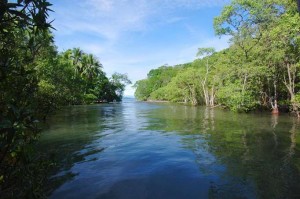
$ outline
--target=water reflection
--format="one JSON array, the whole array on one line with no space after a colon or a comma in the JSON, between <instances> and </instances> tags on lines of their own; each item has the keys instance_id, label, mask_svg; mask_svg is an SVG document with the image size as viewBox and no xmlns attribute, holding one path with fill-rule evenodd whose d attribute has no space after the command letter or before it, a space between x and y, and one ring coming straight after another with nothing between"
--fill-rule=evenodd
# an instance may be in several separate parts
<instances>
[{"instance_id":1,"label":"water reflection","mask_svg":"<svg viewBox=\"0 0 300 199\"><path fill-rule=\"evenodd\" d=\"M100 153L104 151L108 147L113 147L111 146L103 145L101 140L105 137L118 132L122 127L123 129L124 117L122 108L119 104L112 105L82 106L68 107L60 112L50 119L50 128L46 130L43 134L41 145L41 148L53 156L57 165L53 172L58 173L52 177L49 183L49 192L53 191L59 186L67 181L74 179L80 172L72 170L75 164L88 162L97 160Z\"/></svg>"},{"instance_id":2,"label":"water reflection","mask_svg":"<svg viewBox=\"0 0 300 199\"><path fill-rule=\"evenodd\" d=\"M41 144L46 150L57 154L58 166L59 170L53 178L52 191L52 198L183 198L295 198L300 197L300 178L299 123L297 119L286 116L272 116L268 114L237 114L216 109L167 104L152 104L127 101L121 104L74 107L55 116L51 122L51 128L46 131Z\"/></svg>"},{"instance_id":3,"label":"water reflection","mask_svg":"<svg viewBox=\"0 0 300 199\"><path fill-rule=\"evenodd\" d=\"M299 120L285 116L255 115L249 115L226 113L220 110L206 108L197 112L197 116L195 116L195 110L188 111L185 106L180 114L181 108L178 106L176 115L182 115L181 119L174 117L169 117L168 108L164 109L164 114L159 114L159 111L153 113L154 117L164 120L165 126L162 130L176 132L180 134L185 133L182 137L183 144L194 152L197 164L202 173L220 177L213 181L212 179L209 193L218 198L233 198L237 197L254 198L293 198L300 197L299 150L297 152L297 136L299 141ZM185 130L187 121L190 131ZM150 131L154 125L148 125ZM190 115L186 114L188 112L192 113ZM174 112L173 108L170 109Z\"/></svg>"}]
</instances>

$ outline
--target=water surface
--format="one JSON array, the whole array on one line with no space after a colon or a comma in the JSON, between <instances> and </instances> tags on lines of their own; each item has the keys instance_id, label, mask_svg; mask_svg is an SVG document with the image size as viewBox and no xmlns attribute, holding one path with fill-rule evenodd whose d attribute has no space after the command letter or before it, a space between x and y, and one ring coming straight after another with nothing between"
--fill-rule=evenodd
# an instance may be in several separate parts
<instances>
[{"instance_id":1,"label":"water surface","mask_svg":"<svg viewBox=\"0 0 300 199\"><path fill-rule=\"evenodd\" d=\"M273 116L265 113L247 114L239 114L217 109L170 104L161 104L136 102L132 99L126 99L122 104L102 104L98 105L66 107L49 120L49 128L44 131L41 142L42 149L54 154L58 162L56 172L49 183L51 188L50 198L104 198L138 199L215 198L300 198L300 150L299 121L287 115Z\"/></svg>"}]
</instances>

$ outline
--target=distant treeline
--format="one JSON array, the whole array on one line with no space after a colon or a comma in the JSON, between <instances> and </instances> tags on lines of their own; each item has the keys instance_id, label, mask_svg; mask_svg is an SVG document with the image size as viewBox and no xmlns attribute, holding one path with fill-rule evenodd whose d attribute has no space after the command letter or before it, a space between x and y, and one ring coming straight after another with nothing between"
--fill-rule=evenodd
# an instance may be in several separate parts
<instances>
[{"instance_id":1,"label":"distant treeline","mask_svg":"<svg viewBox=\"0 0 300 199\"><path fill-rule=\"evenodd\" d=\"M300 80L299 76L300 62L300 17L297 11L297 5L295 0L268 0L264 1L242 0L233 0L230 5L224 7L221 15L214 19L214 26L217 36L230 35L230 47L217 53L213 48L199 48L197 55L198 59L194 60L193 62L175 66L163 66L150 71L147 78L136 82L135 84L136 90L135 95L138 100L165 100L175 102L180 102L189 103L193 105L201 105L212 106L221 105L235 111L249 111L257 109L268 109L277 112L278 108L286 107L299 116L300 98Z\"/></svg>"}]
</instances>

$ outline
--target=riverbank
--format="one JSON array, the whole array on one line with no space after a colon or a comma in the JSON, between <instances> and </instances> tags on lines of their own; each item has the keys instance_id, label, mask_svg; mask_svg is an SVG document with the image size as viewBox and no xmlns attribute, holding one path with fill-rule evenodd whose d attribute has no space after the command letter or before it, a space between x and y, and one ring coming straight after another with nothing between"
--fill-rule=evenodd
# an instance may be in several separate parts
<instances>
[{"instance_id":1,"label":"riverbank","mask_svg":"<svg viewBox=\"0 0 300 199\"><path fill-rule=\"evenodd\" d=\"M172 103L170 101L160 100L148 100L144 102L155 103Z\"/></svg>"}]
</instances>

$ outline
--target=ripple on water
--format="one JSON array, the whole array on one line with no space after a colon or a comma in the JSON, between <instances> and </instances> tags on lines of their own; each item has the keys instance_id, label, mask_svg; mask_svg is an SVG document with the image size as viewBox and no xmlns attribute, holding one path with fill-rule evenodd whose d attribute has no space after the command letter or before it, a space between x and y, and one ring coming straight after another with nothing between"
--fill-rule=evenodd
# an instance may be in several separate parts
<instances>
[{"instance_id":1,"label":"ripple on water","mask_svg":"<svg viewBox=\"0 0 300 199\"><path fill-rule=\"evenodd\" d=\"M74 107L55 116L50 127L43 135L42 144L47 151L57 151L58 157L62 164L61 172L55 176L71 175L60 186L56 187L50 198L150 198L160 199L177 198L291 198L300 195L300 160L300 151L298 147L299 135L299 124L288 117L282 116L274 123L275 118L264 115L252 115L236 114L216 109L206 109L199 107L190 107L168 104L153 104L133 102L118 104Z\"/></svg>"}]
</instances>

